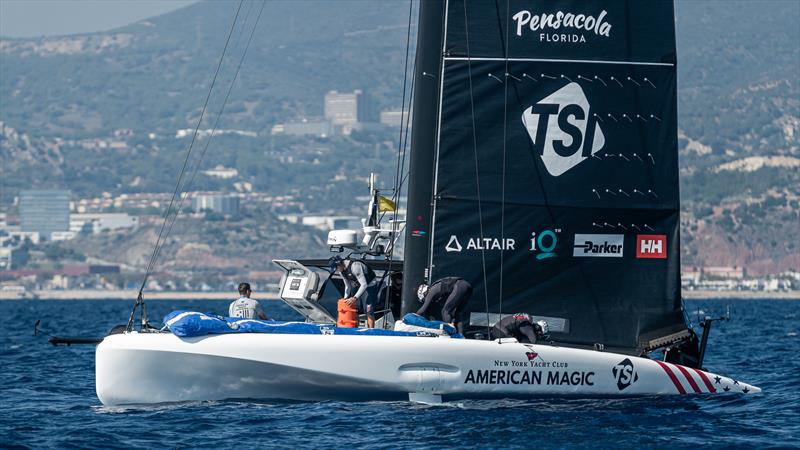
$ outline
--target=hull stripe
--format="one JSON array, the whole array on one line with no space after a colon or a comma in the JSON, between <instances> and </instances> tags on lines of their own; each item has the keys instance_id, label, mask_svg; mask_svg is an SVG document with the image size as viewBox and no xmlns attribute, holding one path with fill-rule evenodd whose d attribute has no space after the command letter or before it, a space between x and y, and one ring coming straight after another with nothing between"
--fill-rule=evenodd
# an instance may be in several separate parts
<instances>
[{"instance_id":1,"label":"hull stripe","mask_svg":"<svg viewBox=\"0 0 800 450\"><path fill-rule=\"evenodd\" d=\"M675 365L678 369L684 376L687 380L691 386L695 393L702 393L701 389L699 387L688 371L684 367L679 365Z\"/></svg>"},{"instance_id":2,"label":"hull stripe","mask_svg":"<svg viewBox=\"0 0 800 450\"><path fill-rule=\"evenodd\" d=\"M680 394L686 394L685 390L675 375L669 367L664 363L660 361L654 360L665 372L673 383L676 388Z\"/></svg>"},{"instance_id":3,"label":"hull stripe","mask_svg":"<svg viewBox=\"0 0 800 450\"><path fill-rule=\"evenodd\" d=\"M700 377L706 386L710 393L716 393L716 390L704 372L701 371L693 368L692 370L694 370Z\"/></svg>"}]
</instances>

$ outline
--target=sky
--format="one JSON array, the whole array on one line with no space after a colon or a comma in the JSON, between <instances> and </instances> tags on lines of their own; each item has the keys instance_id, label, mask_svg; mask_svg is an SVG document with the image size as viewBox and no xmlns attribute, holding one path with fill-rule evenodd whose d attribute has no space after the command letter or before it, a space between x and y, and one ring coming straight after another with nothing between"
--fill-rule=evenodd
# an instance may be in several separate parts
<instances>
[{"instance_id":1,"label":"sky","mask_svg":"<svg viewBox=\"0 0 800 450\"><path fill-rule=\"evenodd\" d=\"M150 17L166 13L193 3L198 0L0 0L0 36L16 38L61 35L103 31L126 25Z\"/></svg>"}]
</instances>

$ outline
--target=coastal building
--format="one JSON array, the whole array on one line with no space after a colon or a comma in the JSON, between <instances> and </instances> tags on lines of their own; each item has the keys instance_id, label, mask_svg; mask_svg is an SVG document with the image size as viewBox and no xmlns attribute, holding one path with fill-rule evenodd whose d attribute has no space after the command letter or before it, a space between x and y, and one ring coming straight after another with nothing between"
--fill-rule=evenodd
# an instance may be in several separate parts
<instances>
[{"instance_id":1,"label":"coastal building","mask_svg":"<svg viewBox=\"0 0 800 450\"><path fill-rule=\"evenodd\" d=\"M734 267L726 266L707 266L703 268L703 274L704 278L731 279L743 279L745 276L745 271L743 267L733 266Z\"/></svg>"},{"instance_id":2,"label":"coastal building","mask_svg":"<svg viewBox=\"0 0 800 450\"><path fill-rule=\"evenodd\" d=\"M138 227L139 223L138 217L132 216L126 213L77 213L70 216L70 231L76 234L82 233L98 233L104 231L110 231L120 229L134 229Z\"/></svg>"},{"instance_id":3,"label":"coastal building","mask_svg":"<svg viewBox=\"0 0 800 450\"><path fill-rule=\"evenodd\" d=\"M362 229L361 218L357 216L323 216L325 215L314 216L310 215L306 216L294 214L284 214L277 217L282 220L291 223L311 226L322 231L328 231L336 229Z\"/></svg>"},{"instance_id":4,"label":"coastal building","mask_svg":"<svg viewBox=\"0 0 800 450\"><path fill-rule=\"evenodd\" d=\"M64 241L73 239L78 235L74 232L70 231L55 231L51 233L51 241Z\"/></svg>"},{"instance_id":5,"label":"coastal building","mask_svg":"<svg viewBox=\"0 0 800 450\"><path fill-rule=\"evenodd\" d=\"M211 211L219 214L228 215L238 215L240 204L240 200L237 196L218 194L197 194L192 197L192 207L196 212L207 211Z\"/></svg>"},{"instance_id":6,"label":"coastal building","mask_svg":"<svg viewBox=\"0 0 800 450\"><path fill-rule=\"evenodd\" d=\"M23 242L27 240L36 245L40 243L40 233L33 231L22 231L17 227L7 227L4 231L9 237L15 239L19 242Z\"/></svg>"},{"instance_id":7,"label":"coastal building","mask_svg":"<svg viewBox=\"0 0 800 450\"><path fill-rule=\"evenodd\" d=\"M28 257L28 251L26 246L18 246L8 247L4 246L0 248L0 270L11 270L23 267L27 263Z\"/></svg>"},{"instance_id":8,"label":"coastal building","mask_svg":"<svg viewBox=\"0 0 800 450\"><path fill-rule=\"evenodd\" d=\"M380 123L386 126L398 128L405 125L410 123L408 115L408 111L392 110L388 110L380 112Z\"/></svg>"},{"instance_id":9,"label":"coastal building","mask_svg":"<svg viewBox=\"0 0 800 450\"><path fill-rule=\"evenodd\" d=\"M21 232L38 232L41 240L50 240L52 232L69 231L70 225L70 190L22 190L19 197L20 221Z\"/></svg>"},{"instance_id":10,"label":"coastal building","mask_svg":"<svg viewBox=\"0 0 800 450\"><path fill-rule=\"evenodd\" d=\"M324 117L336 126L351 126L357 123L375 122L374 111L370 98L361 90L356 90L350 93L340 93L334 90L327 93L324 100Z\"/></svg>"},{"instance_id":11,"label":"coastal building","mask_svg":"<svg viewBox=\"0 0 800 450\"><path fill-rule=\"evenodd\" d=\"M297 122L278 124L274 125L271 130L271 135L307 136L328 137L333 133L333 127L331 121L300 121L302 122Z\"/></svg>"},{"instance_id":12,"label":"coastal building","mask_svg":"<svg viewBox=\"0 0 800 450\"><path fill-rule=\"evenodd\" d=\"M234 178L238 176L238 170L234 168L227 168L221 165L218 165L211 169L203 171L204 174L208 176L217 178L226 179Z\"/></svg>"}]
</instances>

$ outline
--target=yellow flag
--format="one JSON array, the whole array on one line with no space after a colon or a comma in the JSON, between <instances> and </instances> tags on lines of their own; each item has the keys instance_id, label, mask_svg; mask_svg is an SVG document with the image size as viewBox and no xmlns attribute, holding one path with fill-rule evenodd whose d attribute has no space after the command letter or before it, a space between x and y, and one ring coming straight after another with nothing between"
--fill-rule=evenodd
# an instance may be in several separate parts
<instances>
[{"instance_id":1,"label":"yellow flag","mask_svg":"<svg viewBox=\"0 0 800 450\"><path fill-rule=\"evenodd\" d=\"M395 211L396 207L395 203L391 200L383 196L379 196L379 212L390 212Z\"/></svg>"}]
</instances>

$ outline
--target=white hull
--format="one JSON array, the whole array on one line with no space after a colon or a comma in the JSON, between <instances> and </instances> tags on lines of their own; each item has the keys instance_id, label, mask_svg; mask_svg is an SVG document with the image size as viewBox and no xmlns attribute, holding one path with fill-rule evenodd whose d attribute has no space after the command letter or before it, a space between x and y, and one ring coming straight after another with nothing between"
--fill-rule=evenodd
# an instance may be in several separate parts
<instances>
[{"instance_id":1,"label":"white hull","mask_svg":"<svg viewBox=\"0 0 800 450\"><path fill-rule=\"evenodd\" d=\"M328 400L379 400L408 399L430 401L465 398L552 396L629 396L735 392L740 393L758 393L759 388L710 373L646 359L617 354L552 346L462 339L331 335L231 334L181 339L169 333L140 334L134 333L108 336L96 349L96 390L101 403L108 405L244 398L255 399Z\"/></svg>"}]
</instances>

